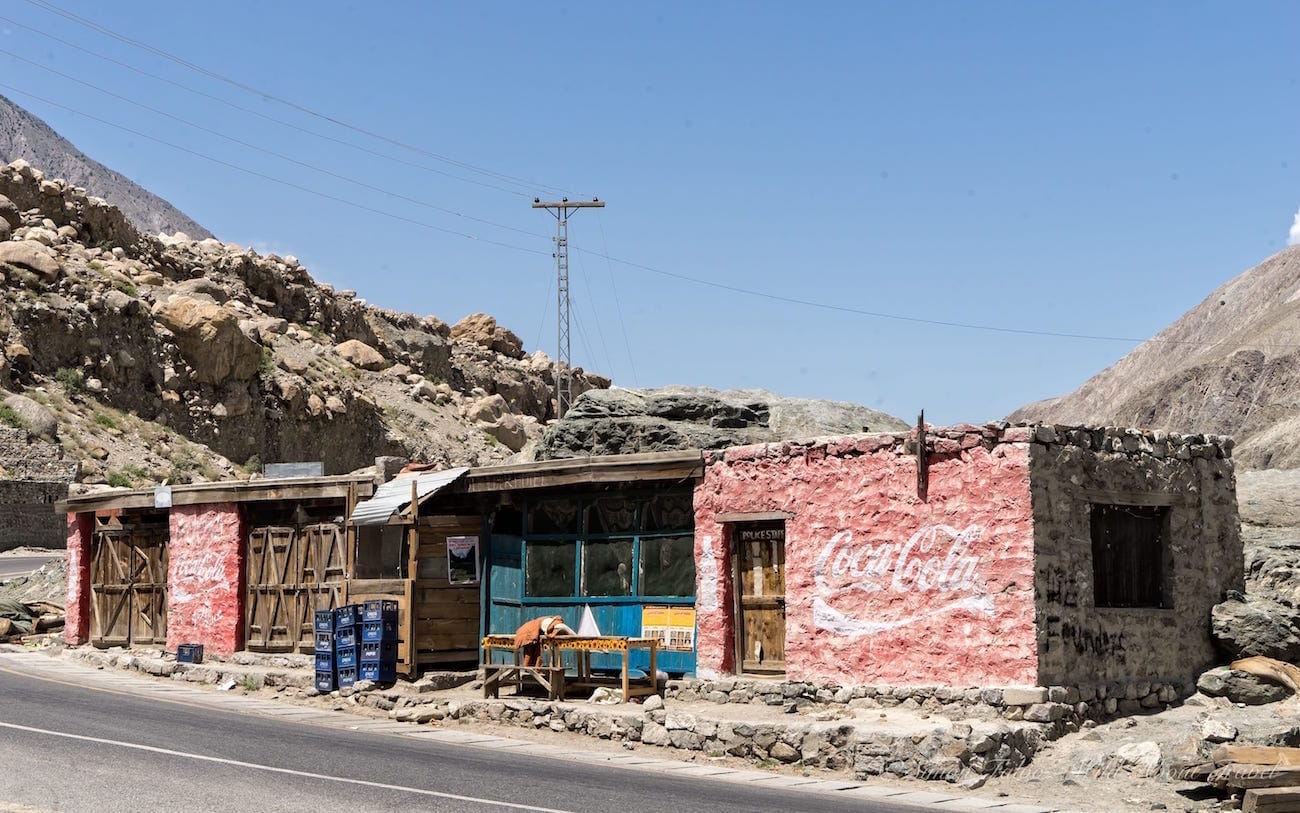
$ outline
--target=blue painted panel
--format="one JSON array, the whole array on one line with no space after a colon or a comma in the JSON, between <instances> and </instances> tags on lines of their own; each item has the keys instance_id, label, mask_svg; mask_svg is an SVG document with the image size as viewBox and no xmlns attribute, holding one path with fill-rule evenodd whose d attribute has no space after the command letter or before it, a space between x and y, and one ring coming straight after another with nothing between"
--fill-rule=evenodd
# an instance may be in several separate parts
<instances>
[{"instance_id":1,"label":"blue painted panel","mask_svg":"<svg viewBox=\"0 0 1300 813\"><path fill-rule=\"evenodd\" d=\"M487 582L488 623L487 634L511 634L524 622L524 611L519 602L522 592L522 573L520 557L520 538L515 536L492 535L489 544L489 572Z\"/></svg>"}]
</instances>

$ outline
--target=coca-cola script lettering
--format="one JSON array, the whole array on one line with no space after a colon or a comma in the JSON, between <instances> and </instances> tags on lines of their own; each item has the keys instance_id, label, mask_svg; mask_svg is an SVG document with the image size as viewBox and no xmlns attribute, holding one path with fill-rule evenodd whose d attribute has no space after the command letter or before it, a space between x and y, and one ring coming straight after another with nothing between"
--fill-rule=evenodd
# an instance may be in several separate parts
<instances>
[{"instance_id":1,"label":"coca-cola script lettering","mask_svg":"<svg viewBox=\"0 0 1300 813\"><path fill-rule=\"evenodd\" d=\"M980 576L981 555L978 546L984 529L973 524L961 530L938 524L923 527L903 542L865 539L855 542L852 531L842 531L828 540L815 563L814 575L818 593L813 602L814 624L824 630L846 636L867 635L908 625L928 617L963 610L993 615L994 605ZM881 601L870 601L869 619L854 616L851 609L839 609L836 605L862 607L862 598L852 598L858 592L880 596Z\"/></svg>"}]
</instances>

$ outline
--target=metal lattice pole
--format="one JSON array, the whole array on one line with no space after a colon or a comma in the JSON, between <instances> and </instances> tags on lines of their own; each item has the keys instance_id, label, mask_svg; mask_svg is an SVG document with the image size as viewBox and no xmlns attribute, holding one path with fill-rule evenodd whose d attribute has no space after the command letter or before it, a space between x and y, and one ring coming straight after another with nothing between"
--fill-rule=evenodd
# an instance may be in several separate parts
<instances>
[{"instance_id":1,"label":"metal lattice pole","mask_svg":"<svg viewBox=\"0 0 1300 813\"><path fill-rule=\"evenodd\" d=\"M572 369L570 331L570 293L568 259L567 220L572 213L581 208L603 208L605 203L595 199L589 202L570 202L566 197L558 202L545 202L535 199L532 208L545 208L557 218L557 230L554 255L556 262L557 284L557 350L554 368L556 418L563 418L572 403Z\"/></svg>"}]
</instances>

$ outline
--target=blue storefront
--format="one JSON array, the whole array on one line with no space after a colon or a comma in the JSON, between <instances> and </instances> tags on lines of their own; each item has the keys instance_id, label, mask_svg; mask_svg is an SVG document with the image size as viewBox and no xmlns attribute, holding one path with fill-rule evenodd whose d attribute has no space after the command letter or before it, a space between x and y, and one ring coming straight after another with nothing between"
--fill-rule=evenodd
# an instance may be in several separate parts
<instances>
[{"instance_id":1,"label":"blue storefront","mask_svg":"<svg viewBox=\"0 0 1300 813\"><path fill-rule=\"evenodd\" d=\"M489 512L483 556L483 634L511 634L527 619L545 615L561 615L571 627L578 629L588 608L601 634L634 637L662 637L657 668L674 676L695 673L694 623L695 583L693 488L699 465L699 454L668 454L553 462L549 465L475 470L469 477L470 492L499 492L500 502ZM596 656L591 660L596 668L615 668L616 656ZM635 652L632 667L643 670L649 667L647 653Z\"/></svg>"}]
</instances>

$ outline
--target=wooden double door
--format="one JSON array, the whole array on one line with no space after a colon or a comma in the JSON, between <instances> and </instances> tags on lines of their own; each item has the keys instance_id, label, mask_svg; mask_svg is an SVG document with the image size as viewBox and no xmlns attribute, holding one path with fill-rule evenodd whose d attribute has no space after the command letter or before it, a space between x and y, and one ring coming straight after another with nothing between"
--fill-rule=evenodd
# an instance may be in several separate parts
<instances>
[{"instance_id":1,"label":"wooden double door","mask_svg":"<svg viewBox=\"0 0 1300 813\"><path fill-rule=\"evenodd\" d=\"M168 524L165 515L123 519L119 517L97 518L92 539L90 641L96 647L151 645L165 646L167 636Z\"/></svg>"},{"instance_id":2,"label":"wooden double door","mask_svg":"<svg viewBox=\"0 0 1300 813\"><path fill-rule=\"evenodd\" d=\"M267 652L312 651L314 644L314 611L334 609L345 602L346 537L342 528L331 522L300 527L266 526L253 529L249 534L246 574L247 589L245 643L247 650Z\"/></svg>"},{"instance_id":3,"label":"wooden double door","mask_svg":"<svg viewBox=\"0 0 1300 813\"><path fill-rule=\"evenodd\" d=\"M732 529L735 570L733 576L736 601L736 662L739 673L778 674L785 672L785 530L784 521L765 522L737 523Z\"/></svg>"}]
</instances>

